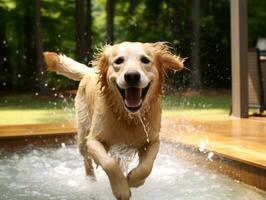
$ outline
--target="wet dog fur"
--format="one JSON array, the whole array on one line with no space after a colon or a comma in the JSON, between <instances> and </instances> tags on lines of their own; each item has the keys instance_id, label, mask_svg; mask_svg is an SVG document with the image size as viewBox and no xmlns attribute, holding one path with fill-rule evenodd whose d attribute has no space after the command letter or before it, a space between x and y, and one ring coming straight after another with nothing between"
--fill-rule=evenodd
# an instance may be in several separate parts
<instances>
[{"instance_id":1,"label":"wet dog fur","mask_svg":"<svg viewBox=\"0 0 266 200\"><path fill-rule=\"evenodd\" d=\"M170 49L165 42L152 43L125 42L115 45L105 45L92 62L93 68L90 68L67 57L53 52L44 52L44 58L49 71L53 71L80 82L75 100L76 120L78 136L78 143L79 149L84 158L84 162L87 175L94 176L92 161L101 166L108 176L114 196L118 199L123 200L129 200L131 195L129 187L137 187L143 184L145 180L152 171L153 164L159 149L160 140L159 135L161 125L161 98L163 91L164 78L165 74L168 69L178 71L183 68L183 59L171 53ZM126 145L130 148L136 149L139 157L139 165L131 171L125 176L119 166L117 160L108 155L108 150L114 145ZM148 126L148 130L144 129Z\"/></svg>"}]
</instances>

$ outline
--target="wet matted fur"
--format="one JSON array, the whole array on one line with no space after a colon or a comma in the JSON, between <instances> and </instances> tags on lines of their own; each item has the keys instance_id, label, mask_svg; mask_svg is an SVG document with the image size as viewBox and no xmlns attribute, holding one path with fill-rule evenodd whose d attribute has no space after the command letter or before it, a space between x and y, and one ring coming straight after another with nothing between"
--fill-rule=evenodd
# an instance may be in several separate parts
<instances>
[{"instance_id":1,"label":"wet matted fur","mask_svg":"<svg viewBox=\"0 0 266 200\"><path fill-rule=\"evenodd\" d=\"M44 58L49 70L54 71L67 77L74 80L80 81L79 88L75 100L75 104L78 138L78 144L80 151L84 158L86 173L93 176L94 173L91 158L97 164L101 166L109 178L112 190L117 199L126 200L131 198L130 187L137 187L143 184L145 180L151 172L153 164L159 149L160 140L159 135L161 124L161 98L163 91L164 77L167 70L170 69L177 71L183 69L183 59L171 53L169 47L164 42L150 43L126 42L114 45L105 45L92 62L93 68L90 68L65 56L51 52L44 52ZM139 165L126 175L124 175L117 162L117 160L108 155L109 149L114 145L126 146L130 149L135 149L139 156Z\"/></svg>"}]
</instances>

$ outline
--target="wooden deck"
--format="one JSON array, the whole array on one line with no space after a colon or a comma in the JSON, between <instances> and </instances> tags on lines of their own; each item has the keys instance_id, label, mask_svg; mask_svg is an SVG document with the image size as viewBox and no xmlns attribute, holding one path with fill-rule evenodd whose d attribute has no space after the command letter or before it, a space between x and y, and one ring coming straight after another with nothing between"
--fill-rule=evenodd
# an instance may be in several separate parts
<instances>
[{"instance_id":1,"label":"wooden deck","mask_svg":"<svg viewBox=\"0 0 266 200\"><path fill-rule=\"evenodd\" d=\"M266 171L266 118L253 117L249 119L229 119L225 121L214 121L210 122L202 121L203 122L177 119L178 120L170 119L163 119L162 136L183 144L195 146L197 148L215 152L232 159L236 160L265 169Z\"/></svg>"},{"instance_id":2,"label":"wooden deck","mask_svg":"<svg viewBox=\"0 0 266 200\"><path fill-rule=\"evenodd\" d=\"M0 139L7 138L23 137L32 136L43 136L52 135L57 134L55 135L66 134L72 134L76 132L76 130L72 124L66 123L68 124L47 124L27 125L7 126L0 126Z\"/></svg>"},{"instance_id":3,"label":"wooden deck","mask_svg":"<svg viewBox=\"0 0 266 200\"><path fill-rule=\"evenodd\" d=\"M194 121L187 119L176 118L178 119L164 117L162 121L162 126L161 135L163 139L186 146L204 157L205 162L207 160L208 152L212 152L215 156L220 156L234 162L228 163L224 166L227 170L222 169L222 172L242 181L260 188L266 190L266 117L252 117L248 119L236 119L228 118L228 120L220 121ZM6 126L0 126L0 147L4 146L33 143L39 144L40 143L45 145L55 141L59 144L66 139L72 138L72 142L76 131L72 124L42 124L38 125ZM221 169L221 164L220 162L216 167ZM55 136L57 140L53 140Z\"/></svg>"},{"instance_id":4,"label":"wooden deck","mask_svg":"<svg viewBox=\"0 0 266 200\"><path fill-rule=\"evenodd\" d=\"M164 118L162 124L162 129L161 133L162 137L185 146L193 149L198 154L197 158L202 157L200 165L206 165L206 161L211 160L207 164L211 168L213 168L220 172L240 181L257 187L266 191L266 118L260 117L252 117L248 119L236 119L228 118L228 120L222 121L194 121L179 119L170 119Z\"/></svg>"},{"instance_id":5,"label":"wooden deck","mask_svg":"<svg viewBox=\"0 0 266 200\"><path fill-rule=\"evenodd\" d=\"M28 125L6 126L0 126L0 147L12 149L16 150L16 148L23 147L29 144L41 146L54 145L60 145L63 143L70 144L74 142L74 137L76 130L72 124L37 124L39 125L33 124L35 125Z\"/></svg>"}]
</instances>

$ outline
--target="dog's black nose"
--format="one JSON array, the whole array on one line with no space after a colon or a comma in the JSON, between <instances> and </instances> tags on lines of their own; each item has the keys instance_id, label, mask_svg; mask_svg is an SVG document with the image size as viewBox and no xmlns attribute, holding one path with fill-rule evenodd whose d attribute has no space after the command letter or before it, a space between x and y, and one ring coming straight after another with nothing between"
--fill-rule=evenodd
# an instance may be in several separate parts
<instances>
[{"instance_id":1,"label":"dog's black nose","mask_svg":"<svg viewBox=\"0 0 266 200\"><path fill-rule=\"evenodd\" d=\"M124 78L127 83L131 85L133 85L137 84L140 80L140 73L138 71L134 70L129 70L131 71L127 71L124 75Z\"/></svg>"}]
</instances>

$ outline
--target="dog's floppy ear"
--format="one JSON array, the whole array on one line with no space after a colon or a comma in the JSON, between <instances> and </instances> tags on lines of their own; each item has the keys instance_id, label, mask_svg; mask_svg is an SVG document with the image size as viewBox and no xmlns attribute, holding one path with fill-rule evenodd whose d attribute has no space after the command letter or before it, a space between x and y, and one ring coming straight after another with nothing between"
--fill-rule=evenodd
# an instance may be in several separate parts
<instances>
[{"instance_id":1,"label":"dog's floppy ear","mask_svg":"<svg viewBox=\"0 0 266 200\"><path fill-rule=\"evenodd\" d=\"M170 69L176 71L182 70L184 67L184 63L183 65L184 59L171 53L171 49L170 48L167 44L166 42L157 42L151 44L155 51L157 62L158 60L160 67L161 65L164 69Z\"/></svg>"},{"instance_id":2,"label":"dog's floppy ear","mask_svg":"<svg viewBox=\"0 0 266 200\"><path fill-rule=\"evenodd\" d=\"M107 80L108 62L108 58L107 51L109 47L110 49L110 45L105 45L102 49L101 48L97 54L96 53L95 59L91 61L92 66L98 69L99 77L98 81L100 84L101 91L102 90L104 90L108 85Z\"/></svg>"}]
</instances>

